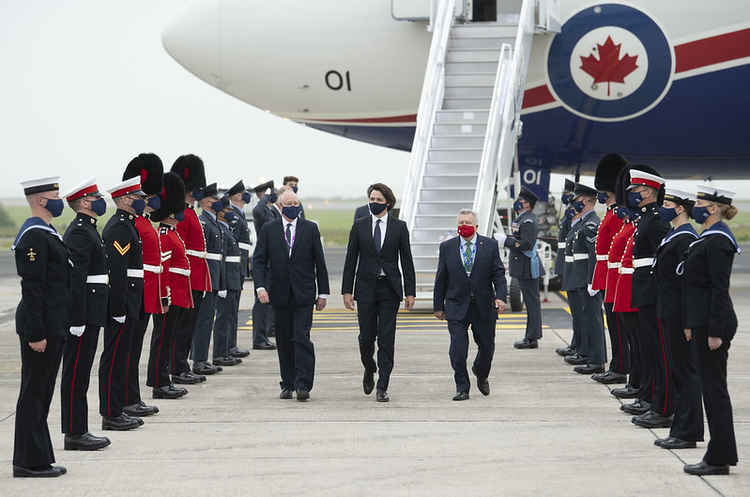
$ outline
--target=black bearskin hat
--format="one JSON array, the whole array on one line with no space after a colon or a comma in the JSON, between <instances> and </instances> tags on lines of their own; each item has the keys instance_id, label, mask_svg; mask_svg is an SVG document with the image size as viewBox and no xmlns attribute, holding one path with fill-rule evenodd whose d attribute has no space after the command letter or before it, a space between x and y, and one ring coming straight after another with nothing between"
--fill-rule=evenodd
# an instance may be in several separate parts
<instances>
[{"instance_id":1,"label":"black bearskin hat","mask_svg":"<svg viewBox=\"0 0 750 497\"><path fill-rule=\"evenodd\" d=\"M598 191L607 192L615 192L617 178L620 171L627 166L627 162L622 156L612 153L604 156L598 163L595 175L595 187Z\"/></svg>"},{"instance_id":2,"label":"black bearskin hat","mask_svg":"<svg viewBox=\"0 0 750 497\"><path fill-rule=\"evenodd\" d=\"M162 181L163 187L159 194L161 202L161 207L150 215L151 219L158 222L185 209L185 189L184 184L180 176L172 172L168 172L163 175Z\"/></svg>"},{"instance_id":3,"label":"black bearskin hat","mask_svg":"<svg viewBox=\"0 0 750 497\"><path fill-rule=\"evenodd\" d=\"M206 181L204 164L201 158L193 154L189 154L178 157L171 168L171 172L176 173L183 180L186 192L192 192L206 186Z\"/></svg>"},{"instance_id":4,"label":"black bearskin hat","mask_svg":"<svg viewBox=\"0 0 750 497\"><path fill-rule=\"evenodd\" d=\"M150 153L142 153L131 160L127 166L122 178L123 181L129 179L140 176L141 182L141 190L148 195L153 195L159 193L162 187L163 164L160 158L156 154Z\"/></svg>"}]
</instances>

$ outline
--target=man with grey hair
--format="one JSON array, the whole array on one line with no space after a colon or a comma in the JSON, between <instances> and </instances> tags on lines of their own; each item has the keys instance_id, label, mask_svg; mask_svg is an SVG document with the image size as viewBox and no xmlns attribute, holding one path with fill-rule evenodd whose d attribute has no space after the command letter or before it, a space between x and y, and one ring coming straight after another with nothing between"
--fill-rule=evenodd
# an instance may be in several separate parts
<instances>
[{"instance_id":1,"label":"man with grey hair","mask_svg":"<svg viewBox=\"0 0 750 497\"><path fill-rule=\"evenodd\" d=\"M495 328L497 316L504 310L507 293L505 270L500 258L498 241L477 234L478 222L476 213L470 210L460 210L457 221L458 236L442 242L439 249L439 258L433 296L433 311L438 319L447 320L451 341L449 353L457 391L452 400L461 401L469 399L470 382L466 366L468 351L468 328L471 324L474 339L478 346L478 352L471 370L476 375L478 388L483 395L490 395L490 389L488 379L495 347Z\"/></svg>"}]
</instances>

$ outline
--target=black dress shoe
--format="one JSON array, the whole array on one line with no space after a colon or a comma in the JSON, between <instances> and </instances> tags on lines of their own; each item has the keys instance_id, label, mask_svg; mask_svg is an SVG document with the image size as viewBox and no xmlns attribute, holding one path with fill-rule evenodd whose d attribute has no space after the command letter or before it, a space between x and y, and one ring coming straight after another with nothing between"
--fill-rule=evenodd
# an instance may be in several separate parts
<instances>
[{"instance_id":1,"label":"black dress shoe","mask_svg":"<svg viewBox=\"0 0 750 497\"><path fill-rule=\"evenodd\" d=\"M637 400L630 404L625 404L620 407L621 410L629 414L634 415L639 415L647 413L650 409L650 403L643 401Z\"/></svg>"},{"instance_id":2,"label":"black dress shoe","mask_svg":"<svg viewBox=\"0 0 750 497\"><path fill-rule=\"evenodd\" d=\"M621 399L633 399L638 397L639 393L639 389L634 387L630 385L626 385L625 387L612 389L610 393L614 396Z\"/></svg>"},{"instance_id":3,"label":"black dress shoe","mask_svg":"<svg viewBox=\"0 0 750 497\"><path fill-rule=\"evenodd\" d=\"M582 365L574 367L574 371L579 374L590 375L594 373L604 373L604 366L600 364L599 365L595 364L585 364L587 365Z\"/></svg>"},{"instance_id":4,"label":"black dress shoe","mask_svg":"<svg viewBox=\"0 0 750 497\"><path fill-rule=\"evenodd\" d=\"M152 397L156 399L176 399L181 397L187 394L187 389L179 389L175 388L170 385L153 389Z\"/></svg>"},{"instance_id":5,"label":"black dress shoe","mask_svg":"<svg viewBox=\"0 0 750 497\"><path fill-rule=\"evenodd\" d=\"M474 366L472 366L472 371L477 378L477 388L484 396L488 396L490 393L490 386L487 378L480 379Z\"/></svg>"},{"instance_id":6,"label":"black dress shoe","mask_svg":"<svg viewBox=\"0 0 750 497\"><path fill-rule=\"evenodd\" d=\"M231 367L240 364L242 360L234 357L226 356L227 357L214 358L213 363L214 365Z\"/></svg>"},{"instance_id":7,"label":"black dress shoe","mask_svg":"<svg viewBox=\"0 0 750 497\"><path fill-rule=\"evenodd\" d=\"M121 413L119 416L113 417L102 417L102 430L109 431L127 431L135 429L142 425L134 418L129 417Z\"/></svg>"},{"instance_id":8,"label":"black dress shoe","mask_svg":"<svg viewBox=\"0 0 750 497\"><path fill-rule=\"evenodd\" d=\"M716 466L710 465L704 461L699 462L701 463L693 464L686 464L683 469L686 473L699 476L716 475L729 475L729 466L727 465Z\"/></svg>"},{"instance_id":9,"label":"black dress shoe","mask_svg":"<svg viewBox=\"0 0 750 497\"><path fill-rule=\"evenodd\" d=\"M363 378L363 390L366 395L369 395L373 390L375 386L374 373L366 371L365 370Z\"/></svg>"},{"instance_id":10,"label":"black dress shoe","mask_svg":"<svg viewBox=\"0 0 750 497\"><path fill-rule=\"evenodd\" d=\"M696 448L696 441L687 441L672 437L670 437L666 439L661 439L661 443L656 445L662 448L669 450L687 449Z\"/></svg>"},{"instance_id":11,"label":"black dress shoe","mask_svg":"<svg viewBox=\"0 0 750 497\"><path fill-rule=\"evenodd\" d=\"M538 344L537 340L532 340L524 339L520 341L516 341L513 346L517 349L536 349L538 348Z\"/></svg>"},{"instance_id":12,"label":"black dress shoe","mask_svg":"<svg viewBox=\"0 0 750 497\"><path fill-rule=\"evenodd\" d=\"M555 349L555 353L559 355L560 356L565 357L575 355L576 353L575 349L574 349L570 347L567 347L563 348L559 348Z\"/></svg>"},{"instance_id":13,"label":"black dress shoe","mask_svg":"<svg viewBox=\"0 0 750 497\"><path fill-rule=\"evenodd\" d=\"M376 397L376 401L379 402L389 402L389 396L386 390L378 389L377 388Z\"/></svg>"},{"instance_id":14,"label":"black dress shoe","mask_svg":"<svg viewBox=\"0 0 750 497\"><path fill-rule=\"evenodd\" d=\"M627 384L627 376L623 374L612 371L607 371L607 372L599 374L592 376L592 379L600 383L605 384Z\"/></svg>"},{"instance_id":15,"label":"black dress shoe","mask_svg":"<svg viewBox=\"0 0 750 497\"><path fill-rule=\"evenodd\" d=\"M641 427L650 429L657 428L667 428L671 427L673 418L670 416L663 416L652 411L649 411L643 415L632 418L633 425L634 424Z\"/></svg>"},{"instance_id":16,"label":"black dress shoe","mask_svg":"<svg viewBox=\"0 0 750 497\"><path fill-rule=\"evenodd\" d=\"M581 354L575 354L577 355L568 356L564 358L564 360L567 364L572 365L585 365L588 363L588 359L586 357L579 355Z\"/></svg>"},{"instance_id":17,"label":"black dress shoe","mask_svg":"<svg viewBox=\"0 0 750 497\"><path fill-rule=\"evenodd\" d=\"M242 358L246 357L250 355L250 351L246 349L241 349L235 347L235 348L230 349L229 353L231 357Z\"/></svg>"},{"instance_id":18,"label":"black dress shoe","mask_svg":"<svg viewBox=\"0 0 750 497\"><path fill-rule=\"evenodd\" d=\"M66 469L61 466L54 466L48 465L43 467L33 468L26 468L13 465L13 476L21 478L49 478L58 477L66 474Z\"/></svg>"},{"instance_id":19,"label":"black dress shoe","mask_svg":"<svg viewBox=\"0 0 750 497\"><path fill-rule=\"evenodd\" d=\"M293 391L290 389L283 389L278 397L282 400L291 400L293 397Z\"/></svg>"},{"instance_id":20,"label":"black dress shoe","mask_svg":"<svg viewBox=\"0 0 750 497\"><path fill-rule=\"evenodd\" d=\"M193 373L200 375L212 375L217 373L222 370L206 362L194 362L193 367Z\"/></svg>"},{"instance_id":21,"label":"black dress shoe","mask_svg":"<svg viewBox=\"0 0 750 497\"><path fill-rule=\"evenodd\" d=\"M159 413L159 408L156 406L150 406L146 404L145 403L143 400L140 400L137 404L143 408L147 408L153 410L154 415L155 414Z\"/></svg>"},{"instance_id":22,"label":"black dress shoe","mask_svg":"<svg viewBox=\"0 0 750 497\"><path fill-rule=\"evenodd\" d=\"M177 375L172 375L171 378L173 383L180 384L196 384L202 382L201 377L194 374L194 373L187 371L189 372L183 372Z\"/></svg>"},{"instance_id":23,"label":"black dress shoe","mask_svg":"<svg viewBox=\"0 0 750 497\"><path fill-rule=\"evenodd\" d=\"M149 406L142 402L136 404L132 404L123 408L123 412L129 416L134 417L145 417L153 415L158 413L158 408L154 406Z\"/></svg>"},{"instance_id":24,"label":"black dress shoe","mask_svg":"<svg viewBox=\"0 0 750 497\"><path fill-rule=\"evenodd\" d=\"M133 417L128 415L128 414L124 412L123 411L122 416L129 420L132 420L136 422L141 426L145 423L144 422L141 418L137 417Z\"/></svg>"},{"instance_id":25,"label":"black dress shoe","mask_svg":"<svg viewBox=\"0 0 750 497\"><path fill-rule=\"evenodd\" d=\"M469 392L467 391L463 391L465 392L457 392L453 398L451 399L454 401L462 401L467 400L471 397L469 397Z\"/></svg>"},{"instance_id":26,"label":"black dress shoe","mask_svg":"<svg viewBox=\"0 0 750 497\"><path fill-rule=\"evenodd\" d=\"M97 437L88 432L83 434L66 434L64 438L64 450L93 451L103 449L111 444L110 440L106 437Z\"/></svg>"},{"instance_id":27,"label":"black dress shoe","mask_svg":"<svg viewBox=\"0 0 750 497\"><path fill-rule=\"evenodd\" d=\"M254 344L253 347L254 350L276 350L276 346L274 344L268 343L264 343L260 344Z\"/></svg>"},{"instance_id":28,"label":"black dress shoe","mask_svg":"<svg viewBox=\"0 0 750 497\"><path fill-rule=\"evenodd\" d=\"M296 390L296 396L297 400L303 402L309 400L310 396L310 394L308 390L303 389L300 389Z\"/></svg>"}]
</instances>

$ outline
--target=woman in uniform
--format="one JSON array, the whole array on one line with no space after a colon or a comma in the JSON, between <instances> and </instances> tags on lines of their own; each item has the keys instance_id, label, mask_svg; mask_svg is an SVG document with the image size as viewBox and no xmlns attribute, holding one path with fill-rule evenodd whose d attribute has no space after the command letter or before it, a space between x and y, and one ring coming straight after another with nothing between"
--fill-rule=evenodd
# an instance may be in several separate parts
<instances>
[{"instance_id":1,"label":"woman in uniform","mask_svg":"<svg viewBox=\"0 0 750 497\"><path fill-rule=\"evenodd\" d=\"M737 213L737 208L731 205L735 193L701 185L698 190L696 206L692 209L692 216L703 228L700 237L690 245L686 259L682 267L678 267L678 273L683 273L686 319L684 334L688 340L693 339L698 352L703 398L709 428L710 438L705 455L700 463L684 465L684 472L695 475L725 475L729 473L729 466L735 466L738 460L731 403L727 386L727 367L728 351L737 327L737 320L729 293L730 278L734 257L740 250L734 236L724 221L732 219Z\"/></svg>"}]
</instances>

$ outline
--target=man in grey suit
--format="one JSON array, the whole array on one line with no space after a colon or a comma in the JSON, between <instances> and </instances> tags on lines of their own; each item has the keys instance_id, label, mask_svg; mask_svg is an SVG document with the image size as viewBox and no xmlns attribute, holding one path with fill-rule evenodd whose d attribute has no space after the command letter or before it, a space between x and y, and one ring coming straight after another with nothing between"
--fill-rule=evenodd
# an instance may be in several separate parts
<instances>
[{"instance_id":1,"label":"man in grey suit","mask_svg":"<svg viewBox=\"0 0 750 497\"><path fill-rule=\"evenodd\" d=\"M539 278L545 273L536 250L536 240L539 229L537 219L532 211L538 198L530 191L522 188L513 206L517 217L511 226L511 235L497 234L498 241L510 250L509 268L511 277L516 278L519 282L527 313L527 321L525 337L520 341L514 343L514 347L518 349L538 349L538 340L542 338L541 317L541 309L539 291Z\"/></svg>"}]
</instances>

